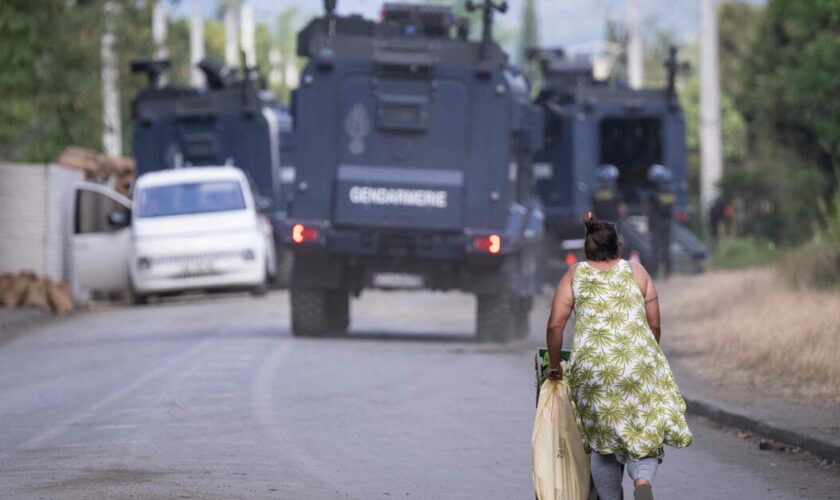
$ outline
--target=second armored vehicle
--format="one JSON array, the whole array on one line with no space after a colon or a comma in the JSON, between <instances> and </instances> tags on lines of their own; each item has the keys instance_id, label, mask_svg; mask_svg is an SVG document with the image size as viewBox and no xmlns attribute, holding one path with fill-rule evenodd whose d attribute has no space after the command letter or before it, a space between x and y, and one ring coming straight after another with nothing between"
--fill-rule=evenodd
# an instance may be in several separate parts
<instances>
[{"instance_id":1,"label":"second armored vehicle","mask_svg":"<svg viewBox=\"0 0 840 500\"><path fill-rule=\"evenodd\" d=\"M292 104L297 145L297 173L285 236L295 255L291 281L292 330L296 336L346 332L349 321L349 297L367 288L407 288L466 291L477 295L477 335L484 340L503 340L526 333L532 295L538 284L537 274L542 232L542 213L532 201L531 155L542 145L542 113L529 100L529 85L524 77L508 64L506 54L489 38L493 11L502 7L486 1L483 7L486 33L480 42L467 41L466 21L456 18L448 6L385 4L381 22L334 15L335 2L327 0L327 14L312 21L298 36L298 54L308 59Z\"/></svg>"},{"instance_id":2,"label":"second armored vehicle","mask_svg":"<svg viewBox=\"0 0 840 500\"><path fill-rule=\"evenodd\" d=\"M675 88L676 55L673 51L668 64L669 82L666 88L648 89L632 89L620 83L614 84L594 79L592 61L568 57L562 49L533 51L541 64L543 84L536 102L545 110L545 147L537 156L535 167L537 190L546 215L546 233L549 279L559 278L556 272L575 260L577 251L582 247L581 219L608 198L617 206L597 217L621 219L625 256L637 255L646 266L655 267L655 256L648 232L647 221L648 201L655 187L649 178L649 170L655 165L662 165L670 171L673 184L674 217L680 224L674 224L671 250L683 271L697 271L706 256L706 248L685 226L691 219L686 168L685 121ZM607 181L600 173L617 173Z\"/></svg>"}]
</instances>

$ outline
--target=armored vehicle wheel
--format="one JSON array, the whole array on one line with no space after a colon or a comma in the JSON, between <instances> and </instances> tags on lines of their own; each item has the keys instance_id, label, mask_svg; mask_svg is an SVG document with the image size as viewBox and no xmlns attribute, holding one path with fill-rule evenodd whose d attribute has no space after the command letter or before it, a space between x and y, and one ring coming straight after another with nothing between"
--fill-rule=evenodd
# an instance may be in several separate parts
<instances>
[{"instance_id":1,"label":"armored vehicle wheel","mask_svg":"<svg viewBox=\"0 0 840 500\"><path fill-rule=\"evenodd\" d=\"M292 316L292 333L296 336L325 336L329 334L345 334L349 323L349 296L346 290L310 289L301 289L293 288L290 293Z\"/></svg>"},{"instance_id":2,"label":"armored vehicle wheel","mask_svg":"<svg viewBox=\"0 0 840 500\"><path fill-rule=\"evenodd\" d=\"M349 326L349 303L350 301L348 290L338 289L340 290L328 290L330 329L330 333L337 335L342 335L346 334Z\"/></svg>"},{"instance_id":3,"label":"armored vehicle wheel","mask_svg":"<svg viewBox=\"0 0 840 500\"><path fill-rule=\"evenodd\" d=\"M517 318L517 307L515 299L510 292L491 295L477 295L477 337L484 342L506 342L516 337L518 329L521 325Z\"/></svg>"},{"instance_id":4,"label":"armored vehicle wheel","mask_svg":"<svg viewBox=\"0 0 840 500\"><path fill-rule=\"evenodd\" d=\"M289 288L293 256L291 252L283 250L277 252L276 261L276 269L271 281L272 288L279 289L284 289Z\"/></svg>"},{"instance_id":5,"label":"armored vehicle wheel","mask_svg":"<svg viewBox=\"0 0 840 500\"><path fill-rule=\"evenodd\" d=\"M523 296L518 298L517 303L516 317L517 327L514 333L516 339L524 339L528 337L530 333L530 314L533 302L531 296Z\"/></svg>"}]
</instances>

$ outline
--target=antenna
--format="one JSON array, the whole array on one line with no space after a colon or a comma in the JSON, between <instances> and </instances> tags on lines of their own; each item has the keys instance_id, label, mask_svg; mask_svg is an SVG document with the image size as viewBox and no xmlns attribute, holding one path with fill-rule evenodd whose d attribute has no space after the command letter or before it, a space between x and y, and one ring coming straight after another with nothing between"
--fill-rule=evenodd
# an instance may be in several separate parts
<instances>
[{"instance_id":1,"label":"antenna","mask_svg":"<svg viewBox=\"0 0 840 500\"><path fill-rule=\"evenodd\" d=\"M689 70L691 66L686 62L679 62L678 57L678 50L676 46L672 45L669 48L668 56L664 63L667 73L667 84L666 91L670 96L674 96L676 93L676 78L679 72Z\"/></svg>"},{"instance_id":2,"label":"antenna","mask_svg":"<svg viewBox=\"0 0 840 500\"><path fill-rule=\"evenodd\" d=\"M506 1L496 2L492 0L483 0L482 4L478 4L472 0L467 0L466 5L467 11L472 12L479 9L483 10L483 23L482 36L480 50L480 59L485 60L492 40L492 30L493 24L494 10L504 14L507 10L508 6Z\"/></svg>"}]
</instances>

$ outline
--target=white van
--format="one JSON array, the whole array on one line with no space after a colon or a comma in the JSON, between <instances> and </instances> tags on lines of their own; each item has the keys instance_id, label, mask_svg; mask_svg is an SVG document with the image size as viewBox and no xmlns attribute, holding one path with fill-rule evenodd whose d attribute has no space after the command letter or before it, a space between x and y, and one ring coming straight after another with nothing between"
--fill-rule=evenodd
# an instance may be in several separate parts
<instances>
[{"instance_id":1,"label":"white van","mask_svg":"<svg viewBox=\"0 0 840 500\"><path fill-rule=\"evenodd\" d=\"M253 195L246 177L241 170L231 167L191 167L143 174L135 182L133 202L99 184L83 183L77 186L73 246L74 272L80 289L105 291L131 287L136 302L143 303L150 295L165 294L187 290L246 289L262 293L275 274L276 258L271 224L260 211L261 200ZM114 210L109 213L107 223L96 224L95 217L85 217L86 210L89 214L106 213L100 200L85 197L106 197Z\"/></svg>"}]
</instances>

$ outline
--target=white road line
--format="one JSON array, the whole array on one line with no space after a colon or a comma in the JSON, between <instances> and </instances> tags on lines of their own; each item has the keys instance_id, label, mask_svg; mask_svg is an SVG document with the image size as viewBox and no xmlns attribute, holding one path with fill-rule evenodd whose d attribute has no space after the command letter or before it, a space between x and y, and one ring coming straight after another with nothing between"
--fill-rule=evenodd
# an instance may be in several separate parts
<instances>
[{"instance_id":1,"label":"white road line","mask_svg":"<svg viewBox=\"0 0 840 500\"><path fill-rule=\"evenodd\" d=\"M132 382L120 389L113 392L69 418L62 421L45 431L22 443L0 453L0 462L7 459L18 452L33 448L64 433L71 427L94 416L109 405L119 400L172 369L183 365L200 354L211 345L215 338L208 338L184 352L171 358L164 363L140 376Z\"/></svg>"},{"instance_id":2,"label":"white road line","mask_svg":"<svg viewBox=\"0 0 840 500\"><path fill-rule=\"evenodd\" d=\"M278 379L278 370L291 351L292 342L286 341L273 348L265 359L260 362L252 387L251 398L253 414L261 430L272 440L285 448L278 448L278 452L293 458L296 465L302 468L307 476L307 481L318 483L323 486L327 485L341 487L334 484L335 478L326 473L317 460L312 458L310 451L295 443L289 429L283 429L278 424L282 420L275 402L275 390ZM352 499L358 497L352 496L346 497Z\"/></svg>"}]
</instances>

